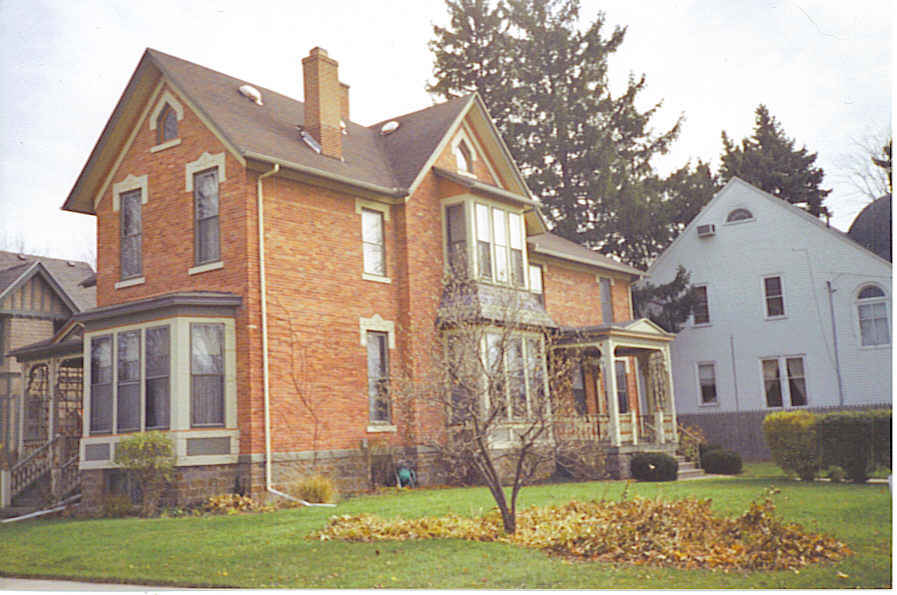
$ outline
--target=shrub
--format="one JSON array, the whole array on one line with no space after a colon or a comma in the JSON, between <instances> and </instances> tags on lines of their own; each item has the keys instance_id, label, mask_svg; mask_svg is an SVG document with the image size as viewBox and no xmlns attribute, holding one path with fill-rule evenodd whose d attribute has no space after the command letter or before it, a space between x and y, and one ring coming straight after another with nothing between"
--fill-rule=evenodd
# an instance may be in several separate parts
<instances>
[{"instance_id":1,"label":"shrub","mask_svg":"<svg viewBox=\"0 0 897 595\"><path fill-rule=\"evenodd\" d=\"M820 423L820 438L823 462L827 465L836 465L842 467L847 477L855 483L864 483L876 464L890 465L891 433L891 410L873 410L830 413L822 417Z\"/></svg>"},{"instance_id":2,"label":"shrub","mask_svg":"<svg viewBox=\"0 0 897 595\"><path fill-rule=\"evenodd\" d=\"M718 474L733 475L741 473L742 469L742 460L740 455L734 451L718 449L706 452L702 460L704 470L709 473Z\"/></svg>"},{"instance_id":3,"label":"shrub","mask_svg":"<svg viewBox=\"0 0 897 595\"><path fill-rule=\"evenodd\" d=\"M104 517L115 518L130 516L134 513L134 505L129 496L122 494L107 494L103 499L103 504L102 513Z\"/></svg>"},{"instance_id":4,"label":"shrub","mask_svg":"<svg viewBox=\"0 0 897 595\"><path fill-rule=\"evenodd\" d=\"M845 473L843 469L838 466L832 466L829 470L827 476L833 483L842 483L845 477Z\"/></svg>"},{"instance_id":5,"label":"shrub","mask_svg":"<svg viewBox=\"0 0 897 595\"><path fill-rule=\"evenodd\" d=\"M677 479L678 471L678 463L676 459L664 453L652 452L646 453L638 453L633 456L630 463L630 470L633 477L638 480L645 481L673 481Z\"/></svg>"},{"instance_id":6,"label":"shrub","mask_svg":"<svg viewBox=\"0 0 897 595\"><path fill-rule=\"evenodd\" d=\"M818 453L817 436L817 416L806 411L782 411L767 415L763 422L764 435L776 464L787 473L797 474L802 480L812 481L821 466Z\"/></svg>"},{"instance_id":7,"label":"shrub","mask_svg":"<svg viewBox=\"0 0 897 595\"><path fill-rule=\"evenodd\" d=\"M336 487L331 479L320 475L316 475L310 477L304 478L291 484L286 488L286 492L290 495L310 503L335 503L339 495Z\"/></svg>"},{"instance_id":8,"label":"shrub","mask_svg":"<svg viewBox=\"0 0 897 595\"><path fill-rule=\"evenodd\" d=\"M129 478L137 484L139 490L143 495L141 515L150 516L157 511L162 492L173 477L175 460L173 443L167 434L156 431L151 432L141 432L121 441L116 445L114 461L128 474Z\"/></svg>"},{"instance_id":9,"label":"shrub","mask_svg":"<svg viewBox=\"0 0 897 595\"><path fill-rule=\"evenodd\" d=\"M714 450L724 450L724 447L718 444L714 443L710 444L706 443L702 443L698 445L699 453L699 465L703 470L703 463L704 455L708 452Z\"/></svg>"},{"instance_id":10,"label":"shrub","mask_svg":"<svg viewBox=\"0 0 897 595\"><path fill-rule=\"evenodd\" d=\"M701 445L706 442L706 437L700 427L696 426L679 425L679 446L681 454L689 461L698 463L701 455Z\"/></svg>"}]
</instances>

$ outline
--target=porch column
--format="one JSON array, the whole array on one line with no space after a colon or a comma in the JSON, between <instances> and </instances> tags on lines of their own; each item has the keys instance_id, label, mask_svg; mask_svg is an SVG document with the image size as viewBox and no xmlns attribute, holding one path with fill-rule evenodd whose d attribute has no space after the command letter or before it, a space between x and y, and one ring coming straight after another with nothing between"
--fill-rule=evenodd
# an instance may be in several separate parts
<instances>
[{"instance_id":1,"label":"porch column","mask_svg":"<svg viewBox=\"0 0 897 595\"><path fill-rule=\"evenodd\" d=\"M611 445L617 447L621 446L621 438L619 418L619 407L617 393L616 371L614 359L614 343L609 339L599 344L605 369L605 382L608 405L608 409L611 440Z\"/></svg>"},{"instance_id":2,"label":"porch column","mask_svg":"<svg viewBox=\"0 0 897 595\"><path fill-rule=\"evenodd\" d=\"M671 442L678 443L678 433L676 412L674 390L672 376L672 371L670 353L670 346L668 342L664 346L662 351L666 370L666 380L668 388L669 400L669 414L672 419L672 429Z\"/></svg>"},{"instance_id":3,"label":"porch column","mask_svg":"<svg viewBox=\"0 0 897 595\"><path fill-rule=\"evenodd\" d=\"M9 470L0 470L0 508L5 508L11 505L11 476Z\"/></svg>"},{"instance_id":4,"label":"porch column","mask_svg":"<svg viewBox=\"0 0 897 595\"><path fill-rule=\"evenodd\" d=\"M19 386L17 413L18 420L17 421L18 428L17 444L17 451L20 459L24 454L24 428L25 406L25 397L27 390L28 378L30 367L29 363L21 363L22 373Z\"/></svg>"}]
</instances>

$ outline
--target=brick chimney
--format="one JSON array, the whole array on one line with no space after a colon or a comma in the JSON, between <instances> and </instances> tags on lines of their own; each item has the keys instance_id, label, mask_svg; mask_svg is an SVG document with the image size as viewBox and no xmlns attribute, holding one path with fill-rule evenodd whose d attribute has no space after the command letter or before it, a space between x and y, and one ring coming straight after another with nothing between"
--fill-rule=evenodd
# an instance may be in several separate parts
<instances>
[{"instance_id":1,"label":"brick chimney","mask_svg":"<svg viewBox=\"0 0 897 595\"><path fill-rule=\"evenodd\" d=\"M340 85L342 93L341 96L341 117L344 122L348 123L350 118L349 105L349 85L341 82Z\"/></svg>"},{"instance_id":2,"label":"brick chimney","mask_svg":"<svg viewBox=\"0 0 897 595\"><path fill-rule=\"evenodd\" d=\"M327 55L326 50L316 46L310 51L309 55L302 60L305 107L305 129L321 144L321 154L338 159L342 158L342 140L340 121L343 110L348 111L348 87L343 88L338 79L338 63Z\"/></svg>"}]
</instances>

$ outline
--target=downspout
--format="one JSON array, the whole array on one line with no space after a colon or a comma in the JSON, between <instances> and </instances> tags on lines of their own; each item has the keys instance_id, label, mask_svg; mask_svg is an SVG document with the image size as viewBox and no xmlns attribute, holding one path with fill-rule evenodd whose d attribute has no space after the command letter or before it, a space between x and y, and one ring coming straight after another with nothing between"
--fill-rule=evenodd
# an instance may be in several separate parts
<instances>
[{"instance_id":1,"label":"downspout","mask_svg":"<svg viewBox=\"0 0 897 595\"><path fill-rule=\"evenodd\" d=\"M280 164L276 162L271 170L260 175L257 180L258 239L259 249L259 268L262 344L264 415L265 437L265 479L266 491L286 499L300 503L306 506L335 506L331 504L310 503L293 497L274 489L272 485L272 470L270 412L269 381L268 335L266 294L265 255L264 232L263 190L262 182L264 178L274 175L280 171Z\"/></svg>"},{"instance_id":2,"label":"downspout","mask_svg":"<svg viewBox=\"0 0 897 595\"><path fill-rule=\"evenodd\" d=\"M833 294L836 290L832 289L832 284L830 280L826 281L829 302L831 323L833 336L833 341L835 365L835 369L838 382L839 398L839 406L844 407L844 398L841 372L839 359L839 355L837 335L835 318L833 306Z\"/></svg>"}]
</instances>

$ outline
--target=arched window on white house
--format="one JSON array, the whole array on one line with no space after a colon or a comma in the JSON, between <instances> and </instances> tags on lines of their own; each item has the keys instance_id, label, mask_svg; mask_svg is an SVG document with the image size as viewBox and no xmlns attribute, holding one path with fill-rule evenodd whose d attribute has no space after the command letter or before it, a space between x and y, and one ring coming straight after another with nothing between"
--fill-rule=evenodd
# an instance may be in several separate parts
<instances>
[{"instance_id":1,"label":"arched window on white house","mask_svg":"<svg viewBox=\"0 0 897 595\"><path fill-rule=\"evenodd\" d=\"M890 343L887 299L883 290L876 285L870 284L862 287L858 292L856 301L861 341L861 346L869 346L886 345Z\"/></svg>"},{"instance_id":2,"label":"arched window on white house","mask_svg":"<svg viewBox=\"0 0 897 595\"><path fill-rule=\"evenodd\" d=\"M754 218L752 212L747 209L743 208L738 208L731 211L728 215L726 219L726 223L730 223L750 220Z\"/></svg>"}]
</instances>

